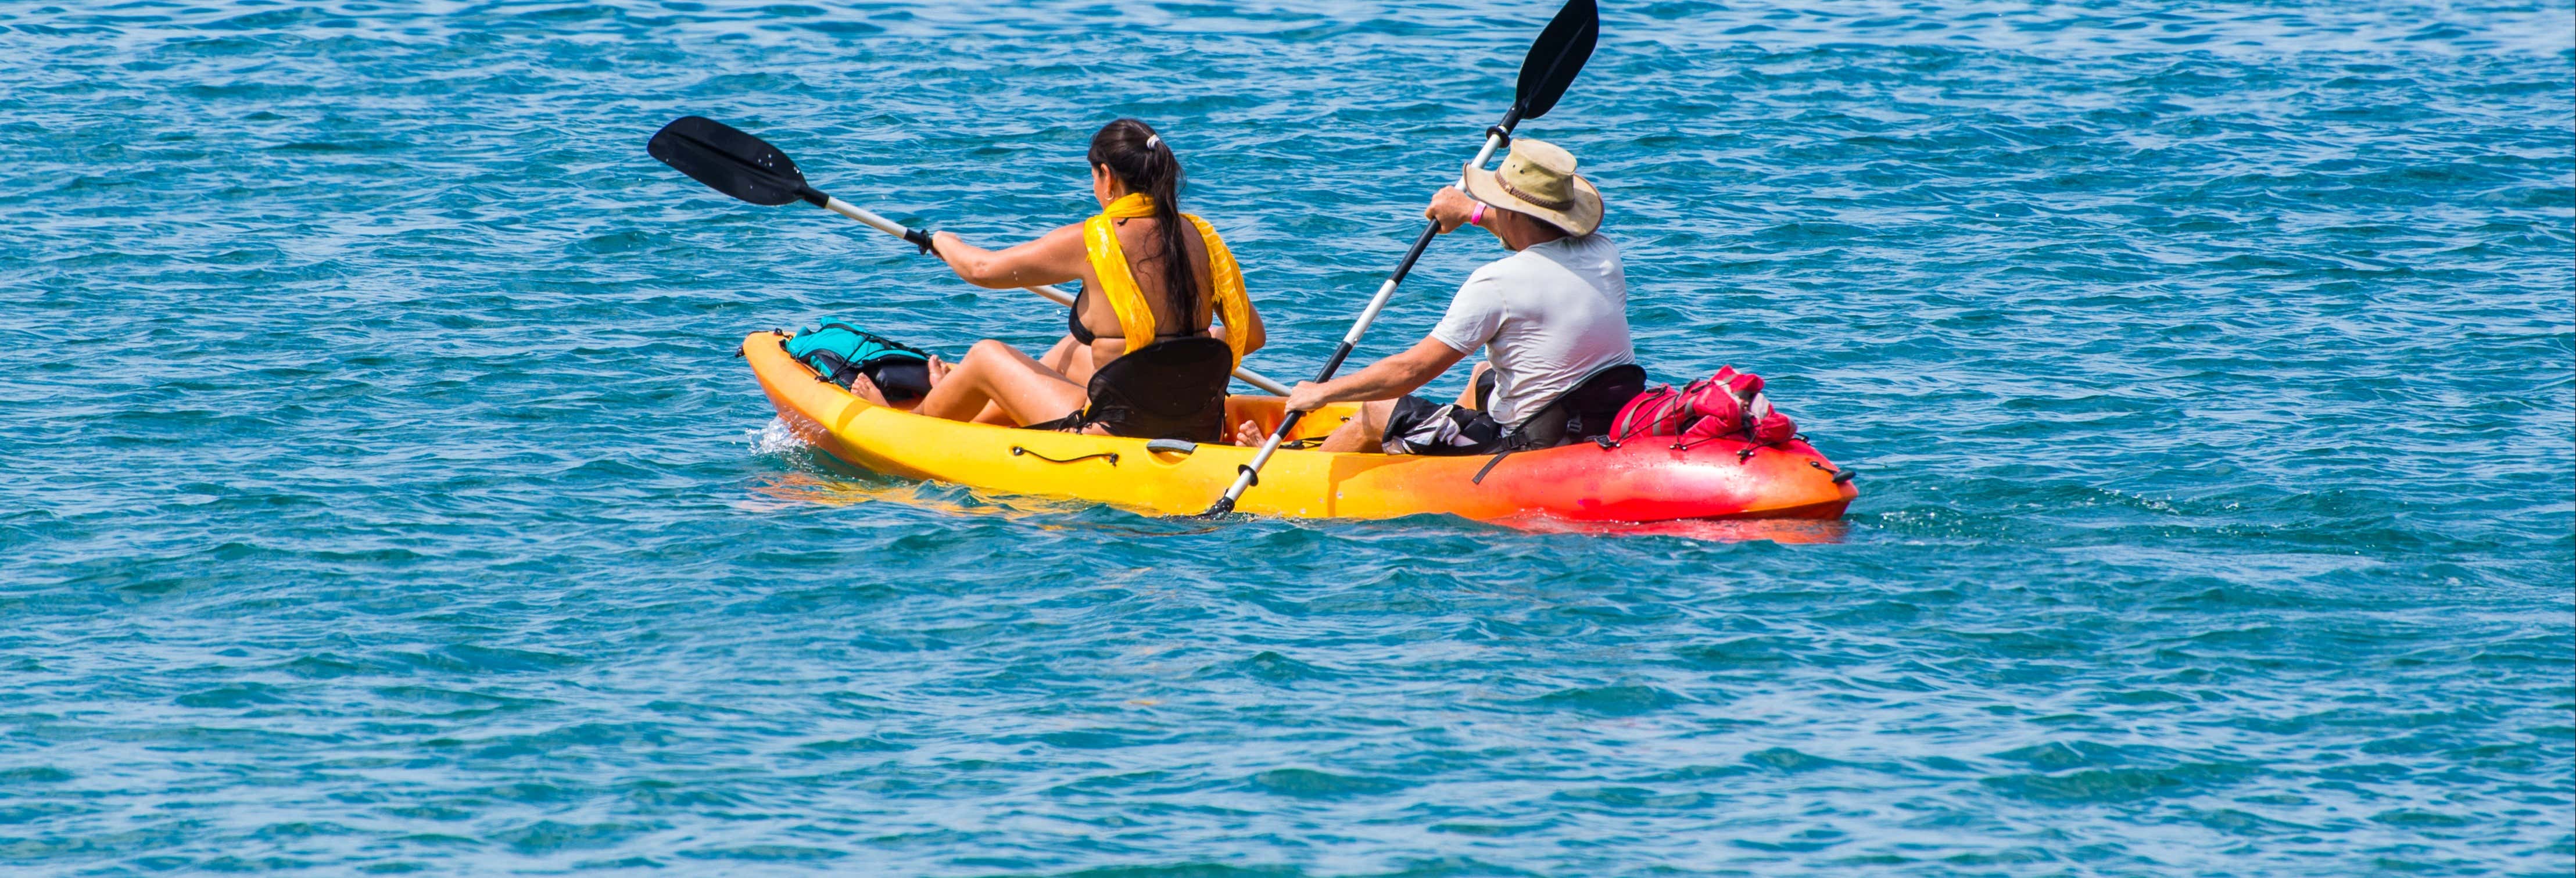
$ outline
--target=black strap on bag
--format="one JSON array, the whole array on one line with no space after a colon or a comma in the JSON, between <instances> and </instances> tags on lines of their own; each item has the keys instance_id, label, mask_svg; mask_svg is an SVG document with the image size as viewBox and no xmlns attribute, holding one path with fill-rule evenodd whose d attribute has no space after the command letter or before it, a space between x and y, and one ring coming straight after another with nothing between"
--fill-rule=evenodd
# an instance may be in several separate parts
<instances>
[{"instance_id":1,"label":"black strap on bag","mask_svg":"<svg viewBox=\"0 0 2576 878\"><path fill-rule=\"evenodd\" d=\"M1476 485L1506 457L1520 450L1547 447L1607 434L1621 408L1644 391L1648 375L1643 368L1633 363L1623 363L1599 369L1528 417L1505 438L1502 447L1470 481ZM1525 429L1559 408L1567 412L1562 434L1543 443Z\"/></svg>"}]
</instances>

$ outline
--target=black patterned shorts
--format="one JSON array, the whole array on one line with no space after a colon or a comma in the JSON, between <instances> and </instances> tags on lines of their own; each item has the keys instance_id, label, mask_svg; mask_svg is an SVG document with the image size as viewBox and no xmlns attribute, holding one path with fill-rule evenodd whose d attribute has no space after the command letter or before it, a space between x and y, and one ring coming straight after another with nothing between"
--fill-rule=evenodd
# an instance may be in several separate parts
<instances>
[{"instance_id":1,"label":"black patterned shorts","mask_svg":"<svg viewBox=\"0 0 2576 878\"><path fill-rule=\"evenodd\" d=\"M1486 454L1500 450L1508 433L1508 429L1482 410L1466 408L1453 404L1435 404L1419 396L1408 395L1397 399L1390 413L1382 441L1385 453L1431 456L1466 456Z\"/></svg>"}]
</instances>

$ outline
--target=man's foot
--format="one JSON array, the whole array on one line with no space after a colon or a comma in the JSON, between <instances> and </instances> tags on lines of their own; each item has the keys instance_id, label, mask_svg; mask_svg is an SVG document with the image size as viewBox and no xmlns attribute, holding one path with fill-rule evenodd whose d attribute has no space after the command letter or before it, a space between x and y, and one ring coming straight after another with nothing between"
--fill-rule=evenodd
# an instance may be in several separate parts
<instances>
[{"instance_id":1,"label":"man's foot","mask_svg":"<svg viewBox=\"0 0 2576 878\"><path fill-rule=\"evenodd\" d=\"M1234 436L1235 444L1246 447L1258 447L1266 441L1268 436L1268 431L1261 429L1257 422L1248 420L1238 425Z\"/></svg>"}]
</instances>

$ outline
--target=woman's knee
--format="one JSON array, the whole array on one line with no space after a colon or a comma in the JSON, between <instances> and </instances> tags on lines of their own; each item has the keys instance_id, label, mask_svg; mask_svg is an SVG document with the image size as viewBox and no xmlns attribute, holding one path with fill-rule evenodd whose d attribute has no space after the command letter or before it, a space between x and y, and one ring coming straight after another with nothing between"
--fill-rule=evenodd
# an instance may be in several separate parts
<instances>
[{"instance_id":1,"label":"woman's knee","mask_svg":"<svg viewBox=\"0 0 2576 878\"><path fill-rule=\"evenodd\" d=\"M984 339L973 344L965 356L959 359L952 367L952 377L965 376L970 380L980 382L998 374L997 370L1006 371L1023 359L1017 350L1005 342L993 339Z\"/></svg>"}]
</instances>

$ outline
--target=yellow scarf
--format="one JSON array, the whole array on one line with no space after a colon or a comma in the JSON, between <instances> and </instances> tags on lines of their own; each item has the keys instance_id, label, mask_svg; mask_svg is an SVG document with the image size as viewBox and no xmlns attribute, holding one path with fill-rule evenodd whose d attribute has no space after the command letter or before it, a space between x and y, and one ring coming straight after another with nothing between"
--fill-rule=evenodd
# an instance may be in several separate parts
<instances>
[{"instance_id":1,"label":"yellow scarf","mask_svg":"<svg viewBox=\"0 0 2576 878\"><path fill-rule=\"evenodd\" d=\"M1152 217L1155 205L1151 197L1135 192L1117 198L1083 224L1087 257L1099 281L1097 292L1105 297L1115 311L1130 354L1156 340L1156 320L1132 273L1115 230L1114 219ZM1252 316L1239 265L1211 225L1195 215L1182 214L1198 231L1209 255L1215 304L1227 329L1227 339L1237 365L1244 356Z\"/></svg>"}]
</instances>

